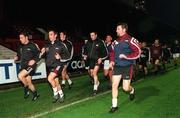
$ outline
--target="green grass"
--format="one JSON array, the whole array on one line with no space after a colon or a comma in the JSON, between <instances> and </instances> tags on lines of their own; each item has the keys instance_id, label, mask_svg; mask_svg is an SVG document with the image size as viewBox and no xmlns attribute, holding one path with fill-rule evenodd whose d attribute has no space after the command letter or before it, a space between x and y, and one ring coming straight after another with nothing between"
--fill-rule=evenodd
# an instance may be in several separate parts
<instances>
[{"instance_id":1,"label":"green grass","mask_svg":"<svg viewBox=\"0 0 180 118\"><path fill-rule=\"evenodd\" d=\"M180 101L180 68L178 68L167 72L167 73L155 76L150 76L143 80L138 81L133 83L133 85L136 89L136 99L131 102L128 98L129 96L123 92L120 87L118 102L119 110L113 114L108 113L111 105L111 94L110 92L104 95L98 96L86 101L48 113L48 114L41 116L43 118L76 118L82 118L80 117L89 118L107 118L111 117L116 118L179 118L180 114L180 105L179 107ZM64 92L66 95L65 102L53 104L52 101L52 93L51 89L47 83L37 84L36 87L41 95L39 99L35 102L31 101L31 97L24 101L22 87L12 89L3 91L0 92L0 118L22 118L34 116L34 115L49 111L53 111L55 109L71 103L91 96L93 86L89 84L89 80L88 76L80 76L82 77L73 78L74 82L73 89L69 90L66 86ZM108 90L108 81L101 80L100 89L102 93Z\"/></svg>"},{"instance_id":2,"label":"green grass","mask_svg":"<svg viewBox=\"0 0 180 118\"><path fill-rule=\"evenodd\" d=\"M46 115L42 116L42 118L54 118L58 117L65 118L72 118L70 117L77 118L83 117L88 118L107 118L111 117L116 118L179 118L180 114L179 109L180 111L180 105L179 107L180 101L180 76L180 69L179 69L172 71L160 76L154 77L155 78L150 77L145 80L140 81L133 84L136 89L136 98L135 100L131 102L128 98L129 97L127 94L123 93L121 89L120 88L119 96L118 101L119 99L119 110L116 112L112 114L108 113L109 108L110 110L111 100L111 93L105 94L107 95L100 96L91 100L84 102L50 113Z\"/></svg>"},{"instance_id":3,"label":"green grass","mask_svg":"<svg viewBox=\"0 0 180 118\"><path fill-rule=\"evenodd\" d=\"M65 102L61 103L53 104L52 101L52 94L53 94L50 87L48 83L44 83L36 85L35 85L37 89L40 94L40 98L36 101L35 102L31 101L32 96L25 100L23 97L23 88L21 87L13 89L2 91L0 93L0 118L13 118L15 117L22 118L34 115L35 114L47 111L70 103L91 96L93 86L89 84L89 80L88 76L83 76L79 77L73 78L74 82L73 89L69 90L67 85L67 87L64 90L65 96L66 94ZM105 82L103 79L103 83L105 83L101 85L102 89L101 90L102 92L107 90L107 87L102 87L107 85L108 82Z\"/></svg>"}]
</instances>

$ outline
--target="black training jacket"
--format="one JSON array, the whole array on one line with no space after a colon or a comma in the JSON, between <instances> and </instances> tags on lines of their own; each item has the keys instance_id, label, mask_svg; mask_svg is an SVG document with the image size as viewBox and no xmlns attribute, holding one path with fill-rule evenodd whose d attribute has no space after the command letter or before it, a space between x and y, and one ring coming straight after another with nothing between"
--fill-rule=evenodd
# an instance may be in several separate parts
<instances>
[{"instance_id":1,"label":"black training jacket","mask_svg":"<svg viewBox=\"0 0 180 118\"><path fill-rule=\"evenodd\" d=\"M32 42L28 42L28 44L22 44L18 47L17 51L17 55L20 61L21 61L21 65L27 65L30 60L35 60L37 62L39 59L40 50L39 49L37 45L38 44L36 44Z\"/></svg>"},{"instance_id":2,"label":"black training jacket","mask_svg":"<svg viewBox=\"0 0 180 118\"><path fill-rule=\"evenodd\" d=\"M83 51L85 51L84 54L85 56L86 54L88 59L99 60L97 59L102 58L102 60L106 59L108 57L108 53L107 49L103 40L96 38L98 39L93 40L95 41L90 40L87 42L85 46L86 46L86 50Z\"/></svg>"},{"instance_id":3,"label":"black training jacket","mask_svg":"<svg viewBox=\"0 0 180 118\"><path fill-rule=\"evenodd\" d=\"M68 50L65 44L59 41L60 40L56 40L53 42L48 42L45 47L46 52L45 57L47 67L54 67L64 64L64 62L66 62L70 60L70 55ZM58 53L60 55L61 59L59 60L58 61L55 57L56 53Z\"/></svg>"}]
</instances>

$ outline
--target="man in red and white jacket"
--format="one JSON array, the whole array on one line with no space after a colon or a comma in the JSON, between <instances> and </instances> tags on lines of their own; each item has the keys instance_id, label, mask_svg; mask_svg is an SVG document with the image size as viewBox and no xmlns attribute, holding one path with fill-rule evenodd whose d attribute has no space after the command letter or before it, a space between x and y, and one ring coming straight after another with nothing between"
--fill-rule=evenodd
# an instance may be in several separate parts
<instances>
[{"instance_id":1,"label":"man in red and white jacket","mask_svg":"<svg viewBox=\"0 0 180 118\"><path fill-rule=\"evenodd\" d=\"M135 96L134 97L135 92L134 88L130 85L131 83L132 76L133 72L133 65L135 60L140 57L141 51L138 41L134 38L127 34L128 26L126 23L119 23L118 22L116 31L117 33L118 39L114 41L114 45L111 51L110 52L110 66L113 70L112 85L112 106L110 110L111 113L115 112L118 108L117 103L118 91L118 87L122 77L123 79L123 85L122 87L124 91L129 92L130 96L130 100L133 100Z\"/></svg>"}]
</instances>

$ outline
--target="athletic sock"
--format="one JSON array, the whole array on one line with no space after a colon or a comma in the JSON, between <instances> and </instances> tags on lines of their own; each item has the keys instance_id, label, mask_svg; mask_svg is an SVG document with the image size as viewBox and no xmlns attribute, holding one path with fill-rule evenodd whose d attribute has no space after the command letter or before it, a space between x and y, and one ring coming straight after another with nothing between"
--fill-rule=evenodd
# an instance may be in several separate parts
<instances>
[{"instance_id":1,"label":"athletic sock","mask_svg":"<svg viewBox=\"0 0 180 118\"><path fill-rule=\"evenodd\" d=\"M133 94L134 92L134 88L132 86L132 91L131 89L130 94Z\"/></svg>"},{"instance_id":2,"label":"athletic sock","mask_svg":"<svg viewBox=\"0 0 180 118\"><path fill-rule=\"evenodd\" d=\"M94 84L94 90L98 90L98 87L100 83L99 84L99 80L97 84Z\"/></svg>"},{"instance_id":3,"label":"athletic sock","mask_svg":"<svg viewBox=\"0 0 180 118\"><path fill-rule=\"evenodd\" d=\"M67 79L67 80L70 86L72 84L72 80L71 79Z\"/></svg>"},{"instance_id":4,"label":"athletic sock","mask_svg":"<svg viewBox=\"0 0 180 118\"><path fill-rule=\"evenodd\" d=\"M61 98L64 96L63 92L64 91L60 90L58 92Z\"/></svg>"},{"instance_id":5,"label":"athletic sock","mask_svg":"<svg viewBox=\"0 0 180 118\"><path fill-rule=\"evenodd\" d=\"M33 92L32 90L33 96L37 96L37 91L35 89Z\"/></svg>"},{"instance_id":6,"label":"athletic sock","mask_svg":"<svg viewBox=\"0 0 180 118\"><path fill-rule=\"evenodd\" d=\"M29 91L28 86L24 86L24 92L28 92Z\"/></svg>"},{"instance_id":7,"label":"athletic sock","mask_svg":"<svg viewBox=\"0 0 180 118\"><path fill-rule=\"evenodd\" d=\"M112 107L117 107L117 98L113 98L112 101Z\"/></svg>"},{"instance_id":8,"label":"athletic sock","mask_svg":"<svg viewBox=\"0 0 180 118\"><path fill-rule=\"evenodd\" d=\"M51 89L53 89L54 96L58 95L57 87Z\"/></svg>"},{"instance_id":9,"label":"athletic sock","mask_svg":"<svg viewBox=\"0 0 180 118\"><path fill-rule=\"evenodd\" d=\"M65 80L62 80L62 84L65 84Z\"/></svg>"}]
</instances>

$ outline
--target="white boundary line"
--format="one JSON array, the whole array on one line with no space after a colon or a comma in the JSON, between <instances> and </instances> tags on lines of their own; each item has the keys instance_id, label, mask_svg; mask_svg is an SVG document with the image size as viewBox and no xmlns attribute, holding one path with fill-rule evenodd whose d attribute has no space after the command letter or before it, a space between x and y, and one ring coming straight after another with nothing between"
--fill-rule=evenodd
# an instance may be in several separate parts
<instances>
[{"instance_id":1,"label":"white boundary line","mask_svg":"<svg viewBox=\"0 0 180 118\"><path fill-rule=\"evenodd\" d=\"M81 100L76 101L66 105L55 108L49 111L43 112L30 117L28 118L35 118L46 115L47 114L57 111L61 109L63 109L77 104L80 103L93 99L99 96L101 96L107 94L111 92L111 90L105 92L95 95L97 96L92 97L88 97Z\"/></svg>"}]
</instances>

